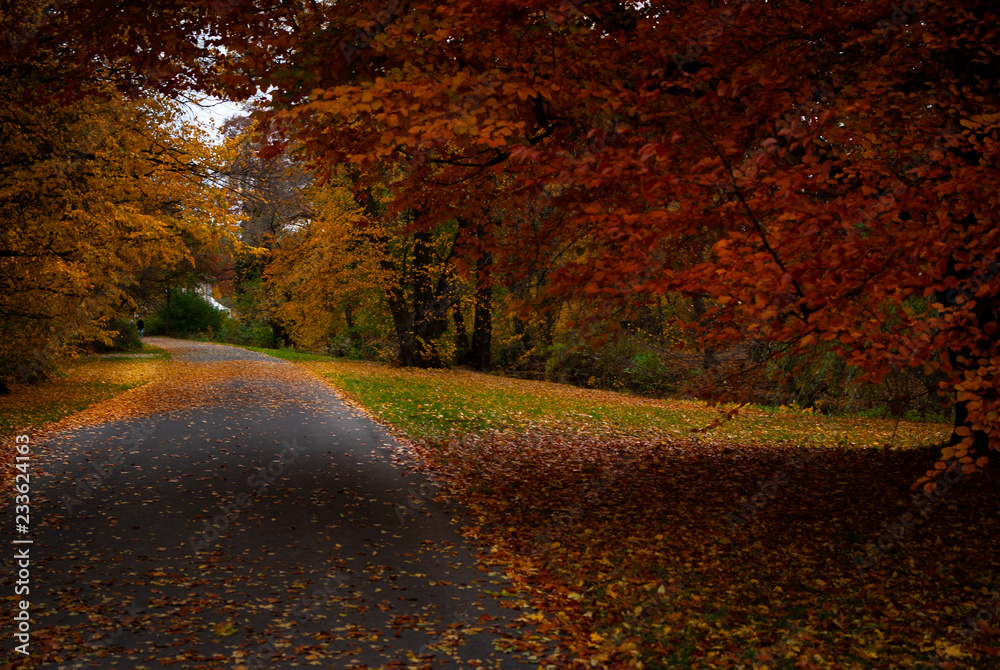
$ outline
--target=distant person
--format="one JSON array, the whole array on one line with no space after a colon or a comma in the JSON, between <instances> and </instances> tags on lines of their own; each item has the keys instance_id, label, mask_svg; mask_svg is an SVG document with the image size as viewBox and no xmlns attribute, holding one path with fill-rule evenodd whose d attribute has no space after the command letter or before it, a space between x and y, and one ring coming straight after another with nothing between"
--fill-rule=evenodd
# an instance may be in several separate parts
<instances>
[{"instance_id":1,"label":"distant person","mask_svg":"<svg viewBox=\"0 0 1000 670\"><path fill-rule=\"evenodd\" d=\"M143 337L144 331L144 322L141 318L137 320L136 324L138 331L140 337Z\"/></svg>"}]
</instances>

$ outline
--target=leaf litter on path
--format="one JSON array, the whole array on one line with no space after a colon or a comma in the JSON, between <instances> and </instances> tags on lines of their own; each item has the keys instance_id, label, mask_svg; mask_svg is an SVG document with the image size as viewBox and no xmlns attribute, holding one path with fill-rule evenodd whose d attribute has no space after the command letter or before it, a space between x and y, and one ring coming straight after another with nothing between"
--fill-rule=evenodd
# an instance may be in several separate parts
<instances>
[{"instance_id":1,"label":"leaf litter on path","mask_svg":"<svg viewBox=\"0 0 1000 670\"><path fill-rule=\"evenodd\" d=\"M41 654L28 663L69 663L81 657L99 668L115 657L135 668L175 665L188 668L230 667L241 658L278 664L302 660L311 665L362 659L393 651L401 642L449 657L459 653L486 629L497 629L495 608L477 600L469 617L452 617L446 607L415 595L450 590L464 603L471 579L450 576L462 564L455 546L434 541L398 554L400 542L409 547L405 529L396 528L392 509L406 500L404 488L365 491L366 471L388 461L389 453L345 449L355 434L364 439L369 430L333 401L325 384L283 361L173 361L153 382L87 408L33 436L33 469L39 476L36 529L61 547L60 553L42 556L35 567L61 605L41 605L38 617L56 617L33 638ZM310 490L329 490L325 497L288 499L294 490L284 479L264 490L196 561L186 555L188 534L249 485L247 476L275 458L266 432L271 421L334 423L343 415L350 428L329 438L331 449L309 452L289 477L315 481ZM89 472L86 465L122 448L115 427L153 419L158 423L148 442L126 448L125 471L106 476L72 516L62 511L58 498ZM335 579L337 584L304 619L292 615L289 602L300 593L295 584L313 584ZM129 599L141 600L142 611L124 624L114 624ZM271 511L277 504L300 511L294 520ZM135 548L152 538L161 543L138 556ZM233 554L228 548L235 541L249 542L244 553ZM345 545L349 528L365 536ZM495 667L492 651L482 657L483 667ZM344 454L334 469L322 464L339 456L344 443ZM243 534L252 527L261 528L260 540ZM426 566L451 565L443 574ZM313 567L304 570L297 562L305 557ZM411 667L423 667L427 661L414 658Z\"/></svg>"}]
</instances>

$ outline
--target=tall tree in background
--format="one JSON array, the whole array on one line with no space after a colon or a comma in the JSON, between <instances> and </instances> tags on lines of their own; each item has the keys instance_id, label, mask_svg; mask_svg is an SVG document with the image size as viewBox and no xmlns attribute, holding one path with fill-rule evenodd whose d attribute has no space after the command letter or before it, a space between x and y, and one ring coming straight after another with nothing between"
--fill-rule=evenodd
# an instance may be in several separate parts
<instances>
[{"instance_id":1,"label":"tall tree in background","mask_svg":"<svg viewBox=\"0 0 1000 670\"><path fill-rule=\"evenodd\" d=\"M131 315L135 307L131 292L151 270L164 271L193 260L190 249L213 244L210 222L221 223L224 211L194 165L198 144L168 134L173 114L156 101L136 102L84 99L69 105L33 106L30 110L11 105L0 111L3 173L0 182L0 313L3 322L0 376L30 378L44 373L58 349L67 343L103 337L103 326L110 317Z\"/></svg>"},{"instance_id":2,"label":"tall tree in background","mask_svg":"<svg viewBox=\"0 0 1000 670\"><path fill-rule=\"evenodd\" d=\"M328 347L333 340L346 338L348 345L360 351L366 346L360 339L360 330L385 333L391 326L387 317L380 322L378 315L384 313L383 290L397 280L395 276L383 276L383 262L386 251L376 242L384 235L376 228L377 222L367 222L351 191L344 184L331 183L312 187L308 195L310 206L316 214L309 222L284 235L277 243L270 257L265 276L269 289L290 297L278 305L275 316L287 329L296 345L310 350ZM367 322L374 316L375 323Z\"/></svg>"},{"instance_id":3,"label":"tall tree in background","mask_svg":"<svg viewBox=\"0 0 1000 670\"><path fill-rule=\"evenodd\" d=\"M316 213L307 196L314 179L302 162L296 159L290 150L272 152L265 158L259 154L270 139L259 130L251 118L246 116L235 116L226 120L222 127L229 155L226 179L233 216L238 216L241 223L240 239L243 251L235 255L232 287L239 317L246 322L265 322L271 328L271 345L289 344L288 334L277 315L280 306L292 298L288 293L265 285L264 273L283 237L309 225Z\"/></svg>"}]
</instances>

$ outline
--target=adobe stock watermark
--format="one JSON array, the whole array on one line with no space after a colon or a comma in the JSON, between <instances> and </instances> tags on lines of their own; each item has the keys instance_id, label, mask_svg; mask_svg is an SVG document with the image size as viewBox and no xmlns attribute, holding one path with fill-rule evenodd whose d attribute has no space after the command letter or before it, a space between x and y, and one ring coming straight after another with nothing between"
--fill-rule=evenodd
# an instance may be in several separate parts
<instances>
[{"instance_id":1,"label":"adobe stock watermark","mask_svg":"<svg viewBox=\"0 0 1000 670\"><path fill-rule=\"evenodd\" d=\"M738 512L731 512L726 515L731 530L740 530L750 522L756 514L777 497L778 493L790 480L790 474L797 472L816 456L817 450L811 449L802 453L787 457L784 468L774 473L769 479L759 481L757 486L758 491L747 499L745 496Z\"/></svg>"},{"instance_id":2,"label":"adobe stock watermark","mask_svg":"<svg viewBox=\"0 0 1000 670\"><path fill-rule=\"evenodd\" d=\"M249 507L255 498L261 494L284 473L286 467L295 461L299 453L296 441L293 437L292 442L282 441L284 448L270 464L260 468L246 479L246 484L253 490L249 492L241 492L230 502L222 506L221 512L212 518L204 520L202 529L188 537L188 541L193 553L197 555L201 551L213 545L220 538L220 533L226 530L239 517L243 510Z\"/></svg>"},{"instance_id":3,"label":"adobe stock watermark","mask_svg":"<svg viewBox=\"0 0 1000 670\"><path fill-rule=\"evenodd\" d=\"M388 25L406 8L406 3L401 0L389 0L389 5L372 18L374 25L364 28L357 26L351 36L340 43L339 48L346 61L350 63L361 52L370 46L375 37L383 32Z\"/></svg>"},{"instance_id":4,"label":"adobe stock watermark","mask_svg":"<svg viewBox=\"0 0 1000 670\"><path fill-rule=\"evenodd\" d=\"M32 16L24 16L23 24L19 29L8 31L5 35L5 41L13 55L20 56L25 45L31 42L57 18L64 7L70 5L70 0L55 0L40 7L44 8Z\"/></svg>"},{"instance_id":5,"label":"adobe stock watermark","mask_svg":"<svg viewBox=\"0 0 1000 670\"><path fill-rule=\"evenodd\" d=\"M790 621L783 625L779 631L781 635L780 639L772 644L753 650L754 661L773 662L785 659L789 652L794 653L797 648L801 649L802 645L800 637L805 630L801 628L797 621Z\"/></svg>"},{"instance_id":6,"label":"adobe stock watermark","mask_svg":"<svg viewBox=\"0 0 1000 670\"><path fill-rule=\"evenodd\" d=\"M497 96L502 87L495 76L489 72L481 72L469 77L454 81L454 95L460 99L455 105L440 117L446 124L454 124L468 117L475 117L486 101ZM398 143L395 148L395 158L405 177L410 177L433 160L434 143L426 142L414 147L407 147ZM462 131L453 125L451 130L459 135Z\"/></svg>"},{"instance_id":7,"label":"adobe stock watermark","mask_svg":"<svg viewBox=\"0 0 1000 670\"><path fill-rule=\"evenodd\" d=\"M51 350L46 351L46 347L59 346L77 336L77 324L62 326L58 331L54 331L44 336L45 340L41 346L37 346L28 354L23 354L21 359L16 368L15 372L21 383L27 385L38 379L42 379L50 366ZM6 243L11 237L12 231L0 231L0 242ZM102 297L108 292L105 288L88 297L92 300Z\"/></svg>"},{"instance_id":8,"label":"adobe stock watermark","mask_svg":"<svg viewBox=\"0 0 1000 670\"><path fill-rule=\"evenodd\" d=\"M536 556L549 553L574 524L585 516L587 506L598 504L603 494L619 479L618 475L603 473L598 477L593 477L580 483L579 493L571 506L554 514L549 522L534 538L531 549L527 555Z\"/></svg>"},{"instance_id":9,"label":"adobe stock watermark","mask_svg":"<svg viewBox=\"0 0 1000 670\"><path fill-rule=\"evenodd\" d=\"M897 176L888 187L874 194L874 198L866 207L858 209L858 223L869 226L882 214L890 210L892 206L899 202L901 196L910 186ZM904 164L902 173L907 173L942 160L934 155L939 153L943 159L945 150L957 139L961 137L961 133L954 132L949 128L943 128L938 130L933 144L920 152L917 156ZM919 183L921 178L917 178L914 183Z\"/></svg>"},{"instance_id":10,"label":"adobe stock watermark","mask_svg":"<svg viewBox=\"0 0 1000 670\"><path fill-rule=\"evenodd\" d=\"M459 624L464 627L468 627L475 615L473 607L470 604L464 603L457 606L450 612L451 616L444 628L451 630L452 624ZM427 642L416 652L414 660L429 660L433 658L435 654L434 647L442 644L445 640L440 640L432 642Z\"/></svg>"},{"instance_id":11,"label":"adobe stock watermark","mask_svg":"<svg viewBox=\"0 0 1000 670\"><path fill-rule=\"evenodd\" d=\"M341 577L334 581L324 580L321 586L314 589L308 593L305 591L300 595L298 603L290 609L290 615L298 617L303 617L309 615L313 610L321 599L335 597L339 589L347 587L348 585L347 581Z\"/></svg>"},{"instance_id":12,"label":"adobe stock watermark","mask_svg":"<svg viewBox=\"0 0 1000 670\"><path fill-rule=\"evenodd\" d=\"M672 58L678 74L688 74L685 68L707 52L735 20L735 12L727 7L720 12L718 18L705 22L695 37L688 36L688 46L683 52L677 52L673 54ZM732 6L737 7L744 4L749 0L735 0Z\"/></svg>"},{"instance_id":13,"label":"adobe stock watermark","mask_svg":"<svg viewBox=\"0 0 1000 670\"><path fill-rule=\"evenodd\" d=\"M955 288L949 289L941 298L941 303L944 308L960 307L970 301L978 299L978 293L1000 274L1000 264L994 254L982 260L976 272L970 277L964 280ZM923 347L930 346L933 340L942 330L933 328L928 321L921 321L915 329L914 333L905 340L900 342L896 356L906 361L916 358Z\"/></svg>"},{"instance_id":14,"label":"adobe stock watermark","mask_svg":"<svg viewBox=\"0 0 1000 670\"><path fill-rule=\"evenodd\" d=\"M418 487L410 486L407 492L407 501L406 505L396 505L395 512L400 524L406 526L408 517L413 517L417 511L424 507L439 491L443 486L436 482L422 482Z\"/></svg>"},{"instance_id":15,"label":"adobe stock watermark","mask_svg":"<svg viewBox=\"0 0 1000 670\"><path fill-rule=\"evenodd\" d=\"M686 49L673 53L672 59L678 73L686 75L685 68L710 49L722 34L735 20L735 14L733 10L750 1L748 0L735 0L731 3L733 9L727 8L720 12L718 18L706 21L697 32L695 36L688 36ZM586 15L580 0L569 0L569 4L578 11Z\"/></svg>"},{"instance_id":16,"label":"adobe stock watermark","mask_svg":"<svg viewBox=\"0 0 1000 670\"><path fill-rule=\"evenodd\" d=\"M864 553L853 554L852 560L859 575L864 576L868 570L876 565L914 529L926 520L932 508L956 486L970 476L963 471L961 462L957 459L952 459L946 463L946 467L940 478L936 480L930 490L924 488L910 498L915 510L902 513L895 518L882 522L883 531L875 540L867 542Z\"/></svg>"},{"instance_id":17,"label":"adobe stock watermark","mask_svg":"<svg viewBox=\"0 0 1000 670\"><path fill-rule=\"evenodd\" d=\"M112 646L124 632L126 627L138 621L140 613L145 611L145 606L140 607L136 605L134 599L123 607L124 613L115 618L115 630L89 643L93 650L79 657L70 665L60 665L58 670L83 670L91 666L91 656L99 650Z\"/></svg>"},{"instance_id":18,"label":"adobe stock watermark","mask_svg":"<svg viewBox=\"0 0 1000 670\"><path fill-rule=\"evenodd\" d=\"M279 643L287 646L293 644L289 638L278 636L272 636L246 653L239 651L234 652L232 660L234 666L248 670L262 670L270 661L272 656L277 652ZM321 586L316 588L310 593L303 592L300 596L298 603L289 608L289 615L296 617L305 617L314 610L323 598L329 598L337 596L337 590L348 585L342 577L334 581L324 580Z\"/></svg>"},{"instance_id":19,"label":"adobe stock watermark","mask_svg":"<svg viewBox=\"0 0 1000 670\"><path fill-rule=\"evenodd\" d=\"M943 297L942 303L946 306L960 305L959 297L963 298L962 302L967 302L976 299L979 291L1000 274L1000 264L994 254L984 259L976 273L965 281L958 287L948 290Z\"/></svg>"},{"instance_id":20,"label":"adobe stock watermark","mask_svg":"<svg viewBox=\"0 0 1000 670\"><path fill-rule=\"evenodd\" d=\"M75 514L75 508L83 505L85 501L96 497L97 492L111 477L117 473L119 468L124 462L126 450L119 444L116 448L112 449L109 455L99 463L91 463L92 472L76 480L72 494L63 494L62 501L67 513L71 516ZM124 447L131 447L136 448L146 439L154 433L159 425L163 422L164 418L152 419L142 426L135 426L131 428L132 435L124 442Z\"/></svg>"},{"instance_id":21,"label":"adobe stock watermark","mask_svg":"<svg viewBox=\"0 0 1000 670\"><path fill-rule=\"evenodd\" d=\"M968 642L980 634L985 627L990 625L996 618L1000 617L1000 592L995 590L990 593L992 597L988 603L980 607L967 617L955 631L958 640L952 640L952 647L957 642ZM936 667L940 667L945 663L954 663L954 658L947 658L940 652L936 652L930 662Z\"/></svg>"},{"instance_id":22,"label":"adobe stock watermark","mask_svg":"<svg viewBox=\"0 0 1000 670\"><path fill-rule=\"evenodd\" d=\"M238 668L241 670L259 670L265 667L271 661L271 656L277 652L277 643L289 643L287 639L279 637L266 638L264 642L258 645L251 651L247 652L242 656L240 651L235 652L233 657L234 669Z\"/></svg>"},{"instance_id":23,"label":"adobe stock watermark","mask_svg":"<svg viewBox=\"0 0 1000 670\"><path fill-rule=\"evenodd\" d=\"M920 9L924 8L929 2L929 0L906 0L900 4L894 4L891 15L889 20L882 20L878 21L877 26L881 33L883 40L889 41L891 33L900 31Z\"/></svg>"},{"instance_id":24,"label":"adobe stock watermark","mask_svg":"<svg viewBox=\"0 0 1000 670\"><path fill-rule=\"evenodd\" d=\"M580 482L578 495L574 497L571 505L552 514L548 523L534 534L526 543L531 545L523 555L535 557L548 554L573 525L585 516L587 505L596 505L604 493L619 479L621 475L604 473L598 476ZM497 519L490 511L485 511L486 523L502 523L502 519Z\"/></svg>"}]
</instances>

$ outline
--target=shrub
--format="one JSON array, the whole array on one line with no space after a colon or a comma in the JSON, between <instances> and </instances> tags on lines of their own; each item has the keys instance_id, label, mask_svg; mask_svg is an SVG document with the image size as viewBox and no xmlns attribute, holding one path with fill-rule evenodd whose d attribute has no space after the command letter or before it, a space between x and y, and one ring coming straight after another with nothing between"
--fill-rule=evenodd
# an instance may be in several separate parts
<instances>
[{"instance_id":1,"label":"shrub","mask_svg":"<svg viewBox=\"0 0 1000 670\"><path fill-rule=\"evenodd\" d=\"M146 322L146 333L150 335L175 334L191 334L209 332L219 332L222 328L223 319L227 316L225 312L216 308L197 292L189 291L171 290L169 299ZM169 322L169 333L166 331Z\"/></svg>"},{"instance_id":2,"label":"shrub","mask_svg":"<svg viewBox=\"0 0 1000 670\"><path fill-rule=\"evenodd\" d=\"M227 315L223 319L217 332L217 339L226 343L245 345L267 348L279 348L281 343L275 336L273 329L269 323L262 321L245 322L232 318Z\"/></svg>"},{"instance_id":3,"label":"shrub","mask_svg":"<svg viewBox=\"0 0 1000 670\"><path fill-rule=\"evenodd\" d=\"M578 342L557 342L548 349L548 357L544 365L546 379L584 386L617 390L626 390L645 395L661 396L669 394L679 382L677 375L666 366L662 356L643 347L626 336L615 342L609 342L593 349Z\"/></svg>"},{"instance_id":4,"label":"shrub","mask_svg":"<svg viewBox=\"0 0 1000 670\"><path fill-rule=\"evenodd\" d=\"M96 353L140 351L143 346L135 323L125 319L116 318L107 323L106 330L113 332L112 341L109 345L99 341L90 343Z\"/></svg>"}]
</instances>

